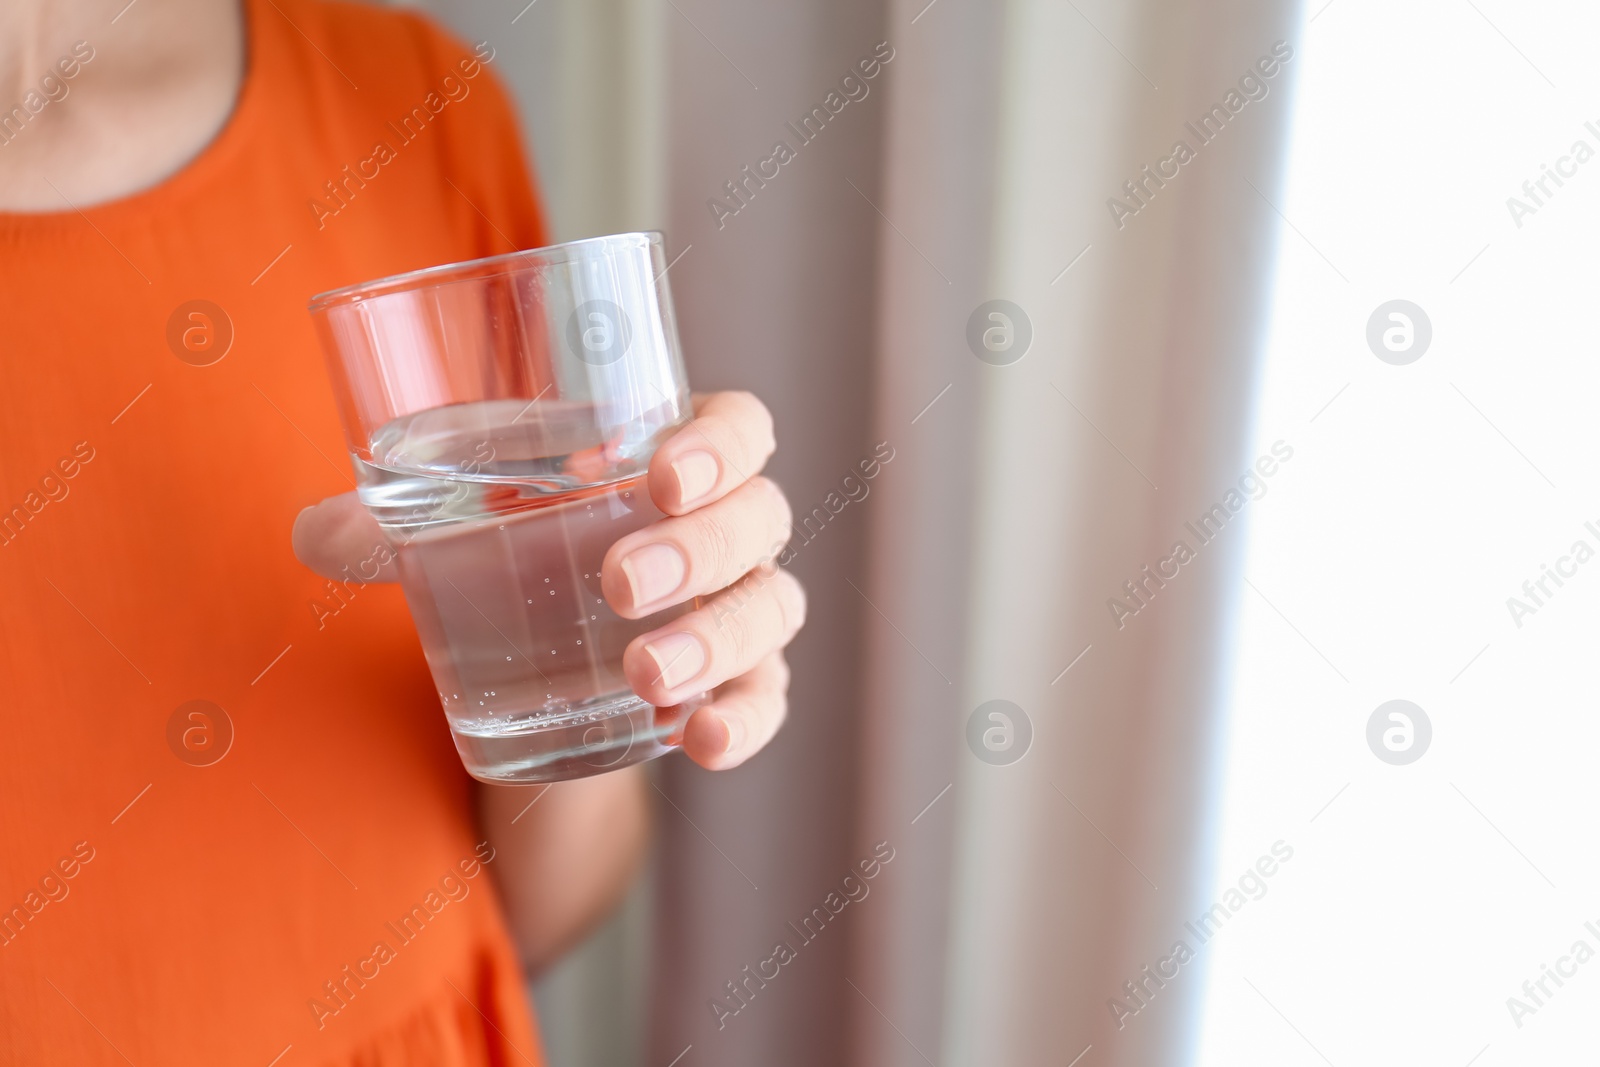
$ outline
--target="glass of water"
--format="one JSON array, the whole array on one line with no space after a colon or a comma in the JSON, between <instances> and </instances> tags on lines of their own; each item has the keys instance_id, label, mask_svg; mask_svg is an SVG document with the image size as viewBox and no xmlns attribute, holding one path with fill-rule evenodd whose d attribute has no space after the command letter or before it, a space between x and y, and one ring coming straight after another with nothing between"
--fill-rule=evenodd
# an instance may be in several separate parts
<instances>
[{"instance_id":1,"label":"glass of water","mask_svg":"<svg viewBox=\"0 0 1600 1067\"><path fill-rule=\"evenodd\" d=\"M401 582L459 753L472 776L490 782L534 783L581 777L655 758L680 744L683 723L704 697L670 708L654 707L631 692L622 672L622 653L631 640L694 606L690 604L635 621L611 612L601 593L602 557L619 537L663 517L649 498L644 478L655 447L692 416L659 233L629 233L423 270L320 294L309 307L328 359L363 505L375 516L395 549Z\"/></svg>"}]
</instances>

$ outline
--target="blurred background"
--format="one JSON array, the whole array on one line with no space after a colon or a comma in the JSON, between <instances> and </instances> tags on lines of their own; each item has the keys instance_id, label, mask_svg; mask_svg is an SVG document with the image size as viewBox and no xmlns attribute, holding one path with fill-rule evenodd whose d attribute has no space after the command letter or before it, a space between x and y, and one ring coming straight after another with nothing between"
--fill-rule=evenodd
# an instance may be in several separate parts
<instances>
[{"instance_id":1,"label":"blurred background","mask_svg":"<svg viewBox=\"0 0 1600 1067\"><path fill-rule=\"evenodd\" d=\"M775 744L738 771L710 776L675 758L653 768L663 795L654 863L621 915L536 988L552 1063L706 1067L740 1064L1497 1064L1571 1062L1590 1055L1600 981L1600 869L1592 853L1595 635L1600 605L1600 499L1595 492L1594 218L1600 201L1600 95L1589 51L1600 13L1579 2L1292 0L438 0L425 6L464 38L490 41L519 104L557 239L648 227L666 230L683 337L698 388L751 388L776 411L781 449L772 469L797 511L795 571L811 593L810 624L794 646L790 720ZM876 875L848 890L843 877L874 859ZM875 457L876 478L844 481Z\"/></svg>"}]
</instances>

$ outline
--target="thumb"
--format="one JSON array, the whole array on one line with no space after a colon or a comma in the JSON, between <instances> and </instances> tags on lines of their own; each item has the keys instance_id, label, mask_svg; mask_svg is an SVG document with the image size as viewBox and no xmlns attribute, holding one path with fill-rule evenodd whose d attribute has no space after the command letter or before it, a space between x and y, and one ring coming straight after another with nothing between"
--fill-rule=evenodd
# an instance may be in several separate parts
<instances>
[{"instance_id":1,"label":"thumb","mask_svg":"<svg viewBox=\"0 0 1600 1067\"><path fill-rule=\"evenodd\" d=\"M324 500L301 511L295 521L292 533L292 548L297 558L312 571L326 578L384 582L398 580L393 548L376 521L359 502L355 492L347 492Z\"/></svg>"}]
</instances>

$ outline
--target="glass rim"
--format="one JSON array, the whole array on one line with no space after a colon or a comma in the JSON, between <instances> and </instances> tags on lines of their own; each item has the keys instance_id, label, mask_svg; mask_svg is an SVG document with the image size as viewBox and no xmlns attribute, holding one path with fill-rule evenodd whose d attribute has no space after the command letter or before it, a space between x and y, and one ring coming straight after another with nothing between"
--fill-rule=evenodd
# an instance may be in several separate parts
<instances>
[{"instance_id":1,"label":"glass rim","mask_svg":"<svg viewBox=\"0 0 1600 1067\"><path fill-rule=\"evenodd\" d=\"M603 250L664 245L664 233L658 230L643 230L579 239L465 261L418 269L330 290L314 295L309 302L308 311L314 314L330 308L396 292L417 290L459 281L515 273L518 268L525 269L582 259Z\"/></svg>"}]
</instances>

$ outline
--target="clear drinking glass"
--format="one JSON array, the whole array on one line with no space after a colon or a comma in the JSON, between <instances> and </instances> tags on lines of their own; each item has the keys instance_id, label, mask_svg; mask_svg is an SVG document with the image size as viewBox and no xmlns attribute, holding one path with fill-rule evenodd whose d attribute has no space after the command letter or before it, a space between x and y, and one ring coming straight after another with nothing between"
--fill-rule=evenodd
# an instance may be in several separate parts
<instances>
[{"instance_id":1,"label":"clear drinking glass","mask_svg":"<svg viewBox=\"0 0 1600 1067\"><path fill-rule=\"evenodd\" d=\"M646 468L657 444L692 416L659 233L632 233L585 240L404 274L318 295L309 307L328 359L363 503L377 519L394 548L405 593L459 753L472 776L490 782L545 782L589 775L655 758L681 743L682 724L704 696L670 708L655 708L632 693L620 669L626 644L693 605L630 622L610 611L601 593L601 558L616 539L661 517L645 489Z\"/></svg>"}]
</instances>

